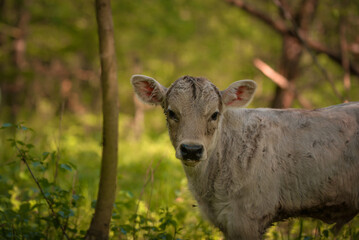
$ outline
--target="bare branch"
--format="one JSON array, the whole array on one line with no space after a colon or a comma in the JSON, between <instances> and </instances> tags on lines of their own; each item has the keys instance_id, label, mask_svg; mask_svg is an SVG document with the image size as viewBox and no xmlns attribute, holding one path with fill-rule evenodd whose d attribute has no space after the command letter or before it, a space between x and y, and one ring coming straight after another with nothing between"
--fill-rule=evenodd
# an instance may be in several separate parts
<instances>
[{"instance_id":1,"label":"bare branch","mask_svg":"<svg viewBox=\"0 0 359 240\"><path fill-rule=\"evenodd\" d=\"M287 89L289 86L288 80L285 77L274 70L268 65L261 60L259 59L254 59L253 63L260 71L275 83L281 88L283 89Z\"/></svg>"},{"instance_id":2,"label":"bare branch","mask_svg":"<svg viewBox=\"0 0 359 240\"><path fill-rule=\"evenodd\" d=\"M284 22L279 20L276 21L271 18L264 13L256 9L240 0L225 0L226 2L242 9L246 12L255 17L261 20L261 21L269 26L275 30L279 33L283 34L286 33L288 34L289 32Z\"/></svg>"},{"instance_id":3,"label":"bare branch","mask_svg":"<svg viewBox=\"0 0 359 240\"><path fill-rule=\"evenodd\" d=\"M328 48L320 43L310 39L308 37L302 36L301 35L301 40L304 44L305 42L306 47L317 53L322 53L326 55L336 63L341 65L343 60L342 59L341 53ZM351 73L356 75L359 76L359 66L353 62L349 60L349 68ZM358 47L358 53L359 51L359 45Z\"/></svg>"},{"instance_id":4,"label":"bare branch","mask_svg":"<svg viewBox=\"0 0 359 240\"><path fill-rule=\"evenodd\" d=\"M296 96L299 103L303 108L308 109L312 109L314 108L312 104L305 98L298 94L298 92L296 92Z\"/></svg>"},{"instance_id":5,"label":"bare branch","mask_svg":"<svg viewBox=\"0 0 359 240\"><path fill-rule=\"evenodd\" d=\"M287 27L283 21L277 20L276 21L271 18L264 13L258 10L247 4L241 0L224 0L228 3L240 8L249 14L255 17L280 34L284 35L287 34L293 35L295 37L304 45L309 49L317 53L322 53L327 55L331 59L338 64L342 65L342 57L340 53L331 49L324 45L305 36L299 32L296 34L294 30ZM350 60L349 65L350 72L358 76L359 76L359 66ZM355 44L355 48L359 53L359 44L357 47Z\"/></svg>"},{"instance_id":6,"label":"bare branch","mask_svg":"<svg viewBox=\"0 0 359 240\"><path fill-rule=\"evenodd\" d=\"M295 86L288 81L285 77L276 71L267 64L261 60L259 59L254 59L253 63L262 73L270 79L281 88L284 89L292 89L290 90L294 92L294 94L298 101L301 106L307 109L313 109L313 105L306 99L299 94L298 91L295 90Z\"/></svg>"}]
</instances>

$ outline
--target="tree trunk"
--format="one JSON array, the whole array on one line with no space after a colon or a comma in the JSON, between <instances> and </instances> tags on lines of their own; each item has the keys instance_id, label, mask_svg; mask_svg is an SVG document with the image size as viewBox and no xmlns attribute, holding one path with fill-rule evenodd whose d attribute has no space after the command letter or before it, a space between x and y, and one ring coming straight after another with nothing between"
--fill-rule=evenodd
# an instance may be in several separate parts
<instances>
[{"instance_id":1,"label":"tree trunk","mask_svg":"<svg viewBox=\"0 0 359 240\"><path fill-rule=\"evenodd\" d=\"M25 55L26 45L26 38L28 30L28 26L30 21L30 13L28 9L31 3L31 0L18 0L12 4L8 4L7 8L4 0L0 2L0 22L7 22L5 11L8 11L15 16L14 21L9 21L9 30L4 29L2 33L0 30L0 48L2 47L6 48L6 45L12 46L9 52L8 60L11 64L11 70L12 74L6 73L6 75L0 79L0 90L2 94L3 106L7 106L5 110L10 112L7 120L13 123L16 123L19 110L24 104L26 97L24 93L25 85L25 80L23 77L23 72L27 64ZM0 66L0 73L6 72L3 68L3 66ZM12 36L11 38L4 36L6 35ZM11 41L10 44L6 41ZM5 53L9 51L4 50Z\"/></svg>"},{"instance_id":2,"label":"tree trunk","mask_svg":"<svg viewBox=\"0 0 359 240\"><path fill-rule=\"evenodd\" d=\"M292 106L295 96L295 79L297 78L300 61L303 51L303 45L294 34L299 34L306 36L309 27L314 17L317 8L318 0L303 0L300 6L294 16L292 15L287 3L285 0L279 0L278 2L281 15L284 20L288 20L292 22L292 31L294 35L291 33L283 34L282 42L283 40L282 54L279 73L285 77L288 81L289 85L287 89L283 89L277 86L274 98L270 107L277 108L288 108Z\"/></svg>"},{"instance_id":3,"label":"tree trunk","mask_svg":"<svg viewBox=\"0 0 359 240\"><path fill-rule=\"evenodd\" d=\"M111 9L110 0L96 0L96 14L98 26L99 44L100 49L101 69L102 96L103 100L103 145L101 171L98 195L95 211L91 224L85 239L108 239L111 217L116 194L117 168L118 146L118 90L116 61L113 28L113 23Z\"/></svg>"},{"instance_id":4,"label":"tree trunk","mask_svg":"<svg viewBox=\"0 0 359 240\"><path fill-rule=\"evenodd\" d=\"M295 97L295 87L294 82L298 74L298 69L301 57L303 50L303 48L297 39L289 35L283 36L283 41L282 54L280 62L279 73L283 76L288 80L288 87L285 89L278 87L277 85L274 99L273 99L271 107L276 108L287 108L291 107Z\"/></svg>"}]
</instances>

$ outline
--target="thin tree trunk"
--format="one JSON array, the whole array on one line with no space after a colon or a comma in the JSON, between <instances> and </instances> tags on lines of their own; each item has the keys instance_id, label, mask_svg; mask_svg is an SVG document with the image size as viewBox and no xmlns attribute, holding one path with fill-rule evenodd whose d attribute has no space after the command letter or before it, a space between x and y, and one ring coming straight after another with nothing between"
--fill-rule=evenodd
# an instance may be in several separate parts
<instances>
[{"instance_id":1,"label":"thin tree trunk","mask_svg":"<svg viewBox=\"0 0 359 240\"><path fill-rule=\"evenodd\" d=\"M24 102L26 98L24 91L26 87L25 81L23 77L23 72L27 64L25 51L26 49L26 38L31 15L28 9L31 4L31 0L21 0L17 1L12 5L7 6L4 0L0 2L0 22L2 21L6 22L6 15L4 15L6 10L12 13L15 17L14 21L9 21L9 29L16 29L16 31L4 30L0 31L0 47L6 47L6 41L11 41L12 48L8 59L11 64L11 70L15 73L11 76L7 76L0 80L0 89L3 95L2 97L3 101L3 106L6 106L9 111L8 122L16 123L19 110L21 106L24 106ZM11 40L6 40L5 34L12 36ZM3 72L3 66L0 66L0 72Z\"/></svg>"},{"instance_id":2,"label":"thin tree trunk","mask_svg":"<svg viewBox=\"0 0 359 240\"><path fill-rule=\"evenodd\" d=\"M284 34L282 38L283 43L281 60L280 62L279 73L285 77L288 81L289 85L287 89L283 89L277 86L274 98L270 107L277 108L287 108L291 107L295 98L295 81L299 73L299 66L303 50L303 46L296 36L291 33L288 34ZM285 0L278 0L277 2L283 20L289 20L292 24L292 31L297 34L301 34L306 36L309 27L315 15L318 2L318 0L303 0L295 15L293 16Z\"/></svg>"},{"instance_id":3,"label":"thin tree trunk","mask_svg":"<svg viewBox=\"0 0 359 240\"><path fill-rule=\"evenodd\" d=\"M94 215L89 229L87 233L86 239L108 239L111 217L116 194L117 168L118 146L118 90L116 61L113 29L113 25L110 0L96 0L96 15L97 19L102 73L101 77L103 100L103 145L101 169L100 181L97 201Z\"/></svg>"},{"instance_id":4,"label":"thin tree trunk","mask_svg":"<svg viewBox=\"0 0 359 240\"><path fill-rule=\"evenodd\" d=\"M282 57L280 62L279 73L283 76L288 80L288 87L285 89L278 87L277 85L274 99L273 99L271 107L276 108L289 108L293 103L295 96L295 87L294 82L298 75L298 69L303 50L303 48L296 38L289 35L283 37Z\"/></svg>"},{"instance_id":5,"label":"thin tree trunk","mask_svg":"<svg viewBox=\"0 0 359 240\"><path fill-rule=\"evenodd\" d=\"M350 71L349 60L348 49L348 45L346 37L346 32L347 32L345 23L346 19L343 17L341 17L340 22L339 30L340 36L339 35L340 41L340 45L342 56L342 66L344 70L344 74L343 83L345 91L345 95L344 100L346 101L350 101L350 90L351 86Z\"/></svg>"}]
</instances>

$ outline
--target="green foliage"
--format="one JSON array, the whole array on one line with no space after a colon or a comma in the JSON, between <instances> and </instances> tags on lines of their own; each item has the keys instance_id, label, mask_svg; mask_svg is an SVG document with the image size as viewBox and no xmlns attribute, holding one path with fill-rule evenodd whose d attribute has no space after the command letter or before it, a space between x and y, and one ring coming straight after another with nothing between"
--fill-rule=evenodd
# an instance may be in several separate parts
<instances>
[{"instance_id":1,"label":"green foliage","mask_svg":"<svg viewBox=\"0 0 359 240\"><path fill-rule=\"evenodd\" d=\"M71 239L76 239L78 235L77 222L81 203L83 196L76 193L75 186L64 186L56 183L56 177L68 177L70 173L64 172L73 169L68 164L62 163L59 165L65 169L63 173L58 176L52 174L54 168L57 168L57 154L55 151L51 153L45 152L38 154L34 153L35 147L33 144L27 142L27 134L31 129L21 124L10 124L6 123L2 125L1 130L9 128L16 128L16 133L15 137L7 139L14 152L17 159L16 164L19 168L15 170L20 170L18 173L5 171L0 177L1 182L0 209L0 214L1 236L7 239L30 239L69 238L68 235L72 235ZM21 140L16 135L22 135ZM11 173L12 177L7 174Z\"/></svg>"}]
</instances>

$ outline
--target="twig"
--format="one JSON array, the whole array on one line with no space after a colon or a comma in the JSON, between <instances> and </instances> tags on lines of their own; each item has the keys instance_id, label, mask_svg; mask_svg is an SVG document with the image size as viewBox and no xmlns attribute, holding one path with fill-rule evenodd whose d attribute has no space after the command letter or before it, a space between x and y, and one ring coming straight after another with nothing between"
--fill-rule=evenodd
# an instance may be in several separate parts
<instances>
[{"instance_id":1,"label":"twig","mask_svg":"<svg viewBox=\"0 0 359 240\"><path fill-rule=\"evenodd\" d=\"M57 148L57 155L55 165L54 182L55 184L56 182L57 177L58 173L58 170L59 162L61 158L61 152L60 154L61 146L62 128L62 121L64 110L64 108L65 102L63 101L62 100L60 113L59 126L59 132Z\"/></svg>"},{"instance_id":2,"label":"twig","mask_svg":"<svg viewBox=\"0 0 359 240\"><path fill-rule=\"evenodd\" d=\"M259 59L254 59L253 63L260 71L275 83L281 88L283 89L287 89L289 86L288 80L282 75L275 71L268 65L261 60Z\"/></svg>"},{"instance_id":3,"label":"twig","mask_svg":"<svg viewBox=\"0 0 359 240\"><path fill-rule=\"evenodd\" d=\"M73 196L76 194L76 190L75 188L78 176L78 172L79 171L75 170L73 178L72 187L72 191L71 189L72 194L70 200L70 205L72 200L73 202L74 198ZM77 214L76 213L77 217L75 219L74 226L75 230L77 228L78 224L79 215ZM73 233L72 237L76 236L75 235L75 233ZM77 212L79 212L78 210Z\"/></svg>"},{"instance_id":4,"label":"twig","mask_svg":"<svg viewBox=\"0 0 359 240\"><path fill-rule=\"evenodd\" d=\"M20 154L20 158L25 164L32 177L40 191L43 197L47 203L54 219L56 222L58 219L57 215L55 212L50 201L46 196L40 184L35 176L32 171L27 161L26 153L17 146L16 142L15 141L15 146L19 154ZM66 232L63 226L59 223L61 229L63 234L68 240L70 239L66 233Z\"/></svg>"}]
</instances>

